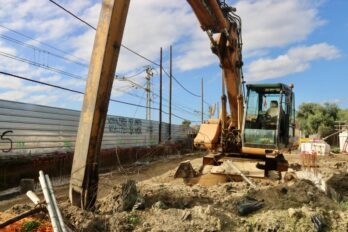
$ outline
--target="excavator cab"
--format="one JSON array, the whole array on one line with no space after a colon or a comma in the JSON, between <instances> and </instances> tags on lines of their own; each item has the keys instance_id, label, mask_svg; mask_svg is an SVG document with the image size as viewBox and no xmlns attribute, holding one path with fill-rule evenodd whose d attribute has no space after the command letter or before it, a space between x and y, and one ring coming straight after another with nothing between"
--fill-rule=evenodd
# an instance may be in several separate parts
<instances>
[{"instance_id":1,"label":"excavator cab","mask_svg":"<svg viewBox=\"0 0 348 232\"><path fill-rule=\"evenodd\" d=\"M288 147L291 147L295 130L295 117L294 94L292 90L292 86L288 86L284 84L279 83L277 84L251 84L247 85L247 101L244 119L243 138L243 147L261 148L264 149L281 150Z\"/></svg>"}]
</instances>

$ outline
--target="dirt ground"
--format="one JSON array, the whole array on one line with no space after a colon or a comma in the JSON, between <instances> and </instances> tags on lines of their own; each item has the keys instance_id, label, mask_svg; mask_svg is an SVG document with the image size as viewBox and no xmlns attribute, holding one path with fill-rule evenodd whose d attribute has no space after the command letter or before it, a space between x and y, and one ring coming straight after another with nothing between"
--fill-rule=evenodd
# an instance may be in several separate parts
<instances>
[{"instance_id":1,"label":"dirt ground","mask_svg":"<svg viewBox=\"0 0 348 232\"><path fill-rule=\"evenodd\" d=\"M63 186L55 190L63 214L69 226L77 231L222 231L348 231L348 199L344 197L348 192L347 186L348 156L342 155L319 157L317 163L319 167L308 171L300 167L301 161L297 154L287 154L286 158L290 164L292 175L285 180L269 180L253 178L252 181L257 185L257 189L252 188L244 182L233 182L222 183L212 186L204 186L197 184L190 186L184 183L183 179L173 179L174 174L179 163L185 160L190 160L194 167L200 165L202 161L201 154L192 154L184 156L174 156L152 162L145 161L129 167L122 167L118 170L101 176L95 212L86 212L70 205L67 198L68 186ZM312 173L325 183L333 180L338 187L341 202L334 201L311 181L295 178L302 173ZM13 208L20 209L23 205L12 206L16 204L30 202L22 196L6 201L0 202L0 210L13 213ZM245 216L240 215L237 206L251 200L260 204L261 208ZM313 220L318 219L322 224L316 229ZM123 185L128 180L134 180L135 185ZM125 201L124 191L131 197ZM338 178L332 178L335 174Z\"/></svg>"}]
</instances>

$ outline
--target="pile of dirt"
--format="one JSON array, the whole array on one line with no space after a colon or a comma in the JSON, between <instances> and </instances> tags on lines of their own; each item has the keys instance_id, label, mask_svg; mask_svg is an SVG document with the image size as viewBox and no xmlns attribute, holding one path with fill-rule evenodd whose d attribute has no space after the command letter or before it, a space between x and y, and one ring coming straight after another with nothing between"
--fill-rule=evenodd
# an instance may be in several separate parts
<instances>
[{"instance_id":1,"label":"pile of dirt","mask_svg":"<svg viewBox=\"0 0 348 232\"><path fill-rule=\"evenodd\" d=\"M101 212L104 214L112 214L116 212L119 212L131 210L135 204L138 198L138 195L135 181L131 180L128 180L128 181L120 185L116 185L112 190L110 194L96 204L96 208Z\"/></svg>"},{"instance_id":2,"label":"pile of dirt","mask_svg":"<svg viewBox=\"0 0 348 232\"><path fill-rule=\"evenodd\" d=\"M314 231L314 226L312 219L313 215L319 215L326 227L338 231L348 231L348 214L322 192L317 189L311 182L303 180L287 183L264 186L258 190L252 190L243 182L237 182L221 184L214 187L206 187L197 185L190 187L183 184L163 183L157 183L153 181L137 182L137 195L144 199L145 205L143 209L133 210L112 210L123 198L120 190L126 185L115 186L115 192L111 192L108 196L98 201L97 208L94 213L88 212L69 206L63 210L64 216L77 228L81 231L200 231ZM251 197L263 202L263 208L245 216L240 216L237 211L236 204L246 197Z\"/></svg>"},{"instance_id":3,"label":"pile of dirt","mask_svg":"<svg viewBox=\"0 0 348 232\"><path fill-rule=\"evenodd\" d=\"M87 212L73 206L67 201L60 204L59 206L70 227L80 231L162 231L280 231L315 231L313 219L319 219L327 231L348 231L348 207L333 200L320 190L311 182L307 180L299 180L295 177L284 182L255 178L251 180L259 187L255 190L244 182L232 182L222 183L209 187L197 184L190 186L181 179L173 179L176 168L167 168L164 163L157 167L159 172L153 169L148 171L147 175L151 172L151 177L144 176L136 181L129 181L119 178L115 181L110 177L103 177L101 183L113 187L104 189L105 194L97 200L94 212ZM246 199L254 199L263 206L252 212L242 216L238 210L238 206ZM346 186L348 176L343 174L332 179L332 186L336 186L343 191L347 191ZM197 164L201 163L201 158L197 160ZM325 170L330 171L324 164ZM333 176L332 170L329 174ZM333 160L330 164L334 165ZM330 160L326 158L325 162Z\"/></svg>"},{"instance_id":4,"label":"pile of dirt","mask_svg":"<svg viewBox=\"0 0 348 232\"><path fill-rule=\"evenodd\" d=\"M332 176L327 182L327 190L330 197L338 202L348 202L348 173L340 173Z\"/></svg>"},{"instance_id":5,"label":"pile of dirt","mask_svg":"<svg viewBox=\"0 0 348 232\"><path fill-rule=\"evenodd\" d=\"M285 209L301 207L304 205L311 207L320 207L332 210L337 210L337 204L330 199L325 193L321 191L311 182L307 180L298 180L298 181L285 184L280 184L277 186L270 188L257 191L251 193L250 196L256 199L261 200L265 202L265 208L269 210L280 209Z\"/></svg>"}]
</instances>

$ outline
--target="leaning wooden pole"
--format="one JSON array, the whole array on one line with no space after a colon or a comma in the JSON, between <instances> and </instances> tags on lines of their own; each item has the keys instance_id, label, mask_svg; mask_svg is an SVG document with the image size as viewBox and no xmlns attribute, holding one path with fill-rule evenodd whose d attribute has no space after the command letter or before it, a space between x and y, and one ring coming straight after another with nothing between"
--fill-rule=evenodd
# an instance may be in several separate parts
<instances>
[{"instance_id":1,"label":"leaning wooden pole","mask_svg":"<svg viewBox=\"0 0 348 232\"><path fill-rule=\"evenodd\" d=\"M93 208L97 196L98 184L98 157L101 149L101 145L112 87L126 21L130 0L103 0L102 7L99 19L89 70L82 110L79 125L72 168L70 183L70 190L69 197L72 204L85 209L89 209Z\"/></svg>"}]
</instances>

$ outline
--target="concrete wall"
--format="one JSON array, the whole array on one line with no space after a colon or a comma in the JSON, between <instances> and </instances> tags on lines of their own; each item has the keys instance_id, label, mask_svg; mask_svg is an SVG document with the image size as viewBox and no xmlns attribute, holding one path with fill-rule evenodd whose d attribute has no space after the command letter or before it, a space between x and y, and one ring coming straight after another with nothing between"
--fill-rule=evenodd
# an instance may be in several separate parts
<instances>
[{"instance_id":1,"label":"concrete wall","mask_svg":"<svg viewBox=\"0 0 348 232\"><path fill-rule=\"evenodd\" d=\"M71 153L74 149L80 112L72 110L8 101L0 100L0 156L15 155L39 155L57 152L62 153L66 152ZM131 147L156 145L158 142L158 122L110 115L107 118L102 145L102 149L107 149L119 147L122 148ZM180 125L172 125L173 142L187 138L187 131ZM162 141L168 139L168 124L162 123Z\"/></svg>"}]
</instances>

